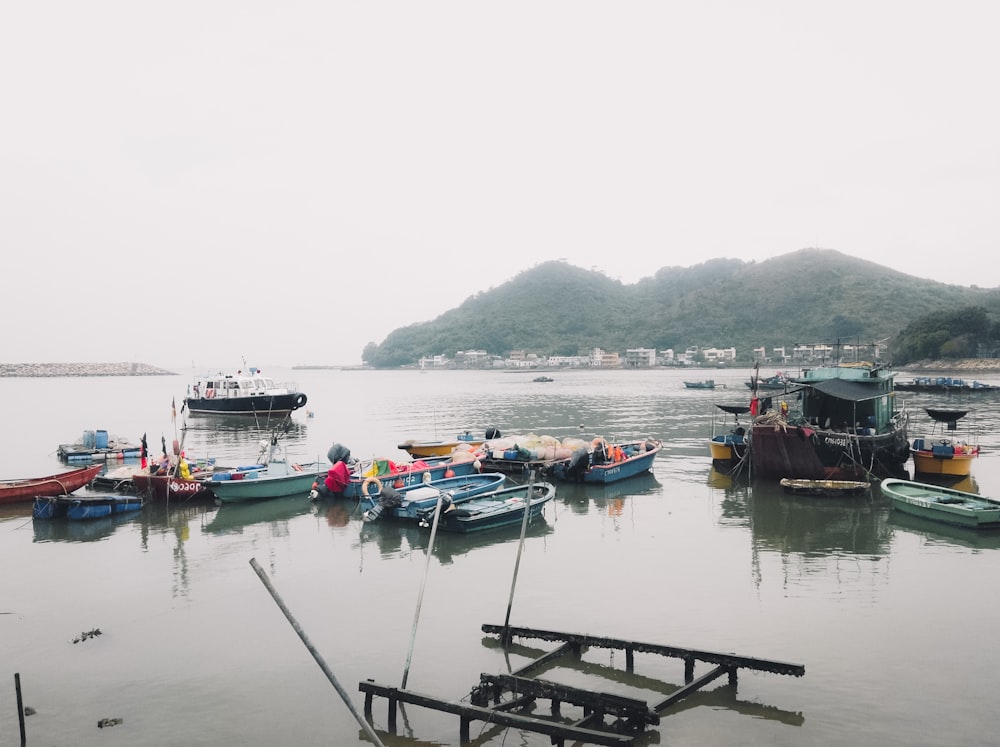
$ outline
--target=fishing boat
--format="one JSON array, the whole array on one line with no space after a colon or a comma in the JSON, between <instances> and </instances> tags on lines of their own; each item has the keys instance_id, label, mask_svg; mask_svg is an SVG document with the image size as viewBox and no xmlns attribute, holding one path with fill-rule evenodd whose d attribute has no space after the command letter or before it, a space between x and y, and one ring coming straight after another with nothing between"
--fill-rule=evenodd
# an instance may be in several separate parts
<instances>
[{"instance_id":1,"label":"fishing boat","mask_svg":"<svg viewBox=\"0 0 1000 747\"><path fill-rule=\"evenodd\" d=\"M533 382L538 383L550 383L554 381L554 378L550 377L546 375L541 375L532 379Z\"/></svg>"},{"instance_id":2,"label":"fishing boat","mask_svg":"<svg viewBox=\"0 0 1000 747\"><path fill-rule=\"evenodd\" d=\"M749 406L743 405L717 404L716 408L726 414L720 420L717 412L713 411L712 433L709 443L711 456L714 462L740 462L747 454L746 429L739 423L739 415L746 415L750 410Z\"/></svg>"},{"instance_id":3,"label":"fishing boat","mask_svg":"<svg viewBox=\"0 0 1000 747\"><path fill-rule=\"evenodd\" d=\"M607 484L648 472L662 447L659 441L648 439L618 443L609 443L603 438L595 438L590 445L576 449L568 459L557 461L550 464L547 471L560 480L568 482L579 482Z\"/></svg>"},{"instance_id":4,"label":"fishing boat","mask_svg":"<svg viewBox=\"0 0 1000 747\"><path fill-rule=\"evenodd\" d=\"M247 371L239 370L235 373L218 373L196 377L193 384L189 386L183 405L193 415L243 415L267 418L286 415L304 406L308 397L293 383L279 384L256 368L250 367Z\"/></svg>"},{"instance_id":5,"label":"fishing boat","mask_svg":"<svg viewBox=\"0 0 1000 747\"><path fill-rule=\"evenodd\" d=\"M784 400L777 409L770 409L755 396L751 401L751 414L757 413L749 432L751 473L757 477L767 479L816 479L863 480L873 473L880 476L898 474L909 457L910 447L907 437L908 412L902 407L898 407L893 384L895 373L882 365L861 362L818 367L806 370L791 382L800 398L800 412L792 413Z\"/></svg>"},{"instance_id":6,"label":"fishing boat","mask_svg":"<svg viewBox=\"0 0 1000 747\"><path fill-rule=\"evenodd\" d=\"M752 390L760 390L783 391L794 381L787 372L778 372L772 375L762 378L754 374L749 381L745 382L746 386Z\"/></svg>"},{"instance_id":7,"label":"fishing boat","mask_svg":"<svg viewBox=\"0 0 1000 747\"><path fill-rule=\"evenodd\" d=\"M432 440L422 440L410 439L398 444L398 448L407 452L412 458L417 459L432 457L448 456L457 448L461 447L471 450L479 448L484 442L486 438L477 438L470 431L466 430L454 439Z\"/></svg>"},{"instance_id":8,"label":"fishing boat","mask_svg":"<svg viewBox=\"0 0 1000 747\"><path fill-rule=\"evenodd\" d=\"M929 475L965 476L970 474L973 461L979 456L980 448L977 444L971 444L958 430L958 423L968 414L968 410L949 410L930 408L924 409L934 424L926 437L913 439L911 450L915 473Z\"/></svg>"},{"instance_id":9,"label":"fishing boat","mask_svg":"<svg viewBox=\"0 0 1000 747\"><path fill-rule=\"evenodd\" d=\"M221 503L231 503L260 500L299 495L307 497L314 483L324 475L330 466L327 462L313 462L302 464L290 462L284 459L271 459L263 469L232 473L228 479L206 481L204 485Z\"/></svg>"},{"instance_id":10,"label":"fishing boat","mask_svg":"<svg viewBox=\"0 0 1000 747\"><path fill-rule=\"evenodd\" d=\"M716 385L714 380L708 379L710 380L694 381L683 381L685 387L691 389L714 389Z\"/></svg>"},{"instance_id":11,"label":"fishing boat","mask_svg":"<svg viewBox=\"0 0 1000 747\"><path fill-rule=\"evenodd\" d=\"M955 489L932 484L887 477L880 484L880 491L892 501L893 507L904 513L952 525L976 528L991 528L1000 527L1000 500L963 492Z\"/></svg>"},{"instance_id":12,"label":"fishing boat","mask_svg":"<svg viewBox=\"0 0 1000 747\"><path fill-rule=\"evenodd\" d=\"M375 459L351 464L351 476L340 497L349 498L361 498L365 493L366 480L371 477L377 477L382 483L390 484L396 489L422 484L426 481L462 476L478 471L478 467L474 454L470 452L457 452L450 458L434 458L422 459L407 463L399 463L386 459ZM316 486L320 497L328 497L323 490L323 480L319 480Z\"/></svg>"},{"instance_id":13,"label":"fishing boat","mask_svg":"<svg viewBox=\"0 0 1000 747\"><path fill-rule=\"evenodd\" d=\"M469 533L524 523L524 514L527 509L529 523L540 516L544 507L556 494L556 487L548 481L511 487L454 501L439 517L438 528L443 531ZM432 525L436 506L423 511L419 519L419 525L425 528Z\"/></svg>"},{"instance_id":14,"label":"fishing boat","mask_svg":"<svg viewBox=\"0 0 1000 747\"><path fill-rule=\"evenodd\" d=\"M422 511L434 507L440 497L447 505L454 501L502 489L507 477L501 473L474 473L467 475L426 482L397 490L389 485L384 485L376 478L368 478L369 485L363 486L364 495L360 499L363 520L367 522L374 521L383 516L398 519L417 519Z\"/></svg>"},{"instance_id":15,"label":"fishing boat","mask_svg":"<svg viewBox=\"0 0 1000 747\"><path fill-rule=\"evenodd\" d=\"M898 391L957 394L970 393L982 393L1000 391L1000 386L976 381L967 381L961 378L953 377L915 377L909 380L897 382L896 387Z\"/></svg>"},{"instance_id":16,"label":"fishing boat","mask_svg":"<svg viewBox=\"0 0 1000 747\"><path fill-rule=\"evenodd\" d=\"M871 482L865 481L833 480L813 480L784 478L780 480L780 484L786 493L798 495L827 496L854 496L867 493L871 486Z\"/></svg>"},{"instance_id":17,"label":"fishing boat","mask_svg":"<svg viewBox=\"0 0 1000 747\"><path fill-rule=\"evenodd\" d=\"M14 479L0 480L0 504L33 501L36 496L56 496L70 493L89 484L104 467L103 463L36 478Z\"/></svg>"}]
</instances>

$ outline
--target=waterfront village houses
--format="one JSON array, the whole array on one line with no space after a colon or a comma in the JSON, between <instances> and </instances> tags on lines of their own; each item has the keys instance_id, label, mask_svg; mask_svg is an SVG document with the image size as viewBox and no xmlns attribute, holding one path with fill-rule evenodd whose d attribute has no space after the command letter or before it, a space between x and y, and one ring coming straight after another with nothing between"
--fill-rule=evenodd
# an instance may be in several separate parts
<instances>
[{"instance_id":1,"label":"waterfront village houses","mask_svg":"<svg viewBox=\"0 0 1000 747\"><path fill-rule=\"evenodd\" d=\"M458 351L453 359L443 355L423 357L419 362L419 368L493 368L516 369L551 368L650 368L660 366L716 366L737 363L737 350L733 347L723 348L689 346L682 354L670 349L628 348L623 355L617 352L609 352L596 347L586 353L574 356L541 356L521 350L511 351L507 356L493 355L484 350ZM774 347L769 351L763 346L752 349L752 362L781 366L789 364L812 364L831 361L838 357L843 360L854 360L857 351L853 345L841 345L839 351L829 344L800 345L793 346L790 355L785 347ZM873 355L877 359L881 357L882 349L877 347ZM865 347L866 354L871 355L870 348Z\"/></svg>"}]
</instances>

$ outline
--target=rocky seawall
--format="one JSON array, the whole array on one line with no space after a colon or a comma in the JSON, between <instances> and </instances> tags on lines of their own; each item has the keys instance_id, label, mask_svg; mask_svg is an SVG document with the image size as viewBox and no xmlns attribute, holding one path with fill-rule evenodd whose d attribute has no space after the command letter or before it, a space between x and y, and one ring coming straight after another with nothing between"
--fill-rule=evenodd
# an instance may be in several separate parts
<instances>
[{"instance_id":1,"label":"rocky seawall","mask_svg":"<svg viewBox=\"0 0 1000 747\"><path fill-rule=\"evenodd\" d=\"M102 376L153 376L176 375L176 373L141 363L129 362L113 363L0 363L0 377L79 377Z\"/></svg>"},{"instance_id":2,"label":"rocky seawall","mask_svg":"<svg viewBox=\"0 0 1000 747\"><path fill-rule=\"evenodd\" d=\"M1000 359L994 358L974 358L970 359L928 360L916 362L897 367L902 370L926 372L951 372L972 373L976 372L995 373L1000 373Z\"/></svg>"}]
</instances>

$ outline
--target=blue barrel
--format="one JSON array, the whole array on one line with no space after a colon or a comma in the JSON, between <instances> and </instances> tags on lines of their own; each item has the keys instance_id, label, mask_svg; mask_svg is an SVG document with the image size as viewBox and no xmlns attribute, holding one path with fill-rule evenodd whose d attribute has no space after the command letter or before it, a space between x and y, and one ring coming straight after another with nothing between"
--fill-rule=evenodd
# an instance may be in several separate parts
<instances>
[{"instance_id":1,"label":"blue barrel","mask_svg":"<svg viewBox=\"0 0 1000 747\"><path fill-rule=\"evenodd\" d=\"M97 430L95 436L95 448L100 449L108 449L108 432L105 430Z\"/></svg>"},{"instance_id":2,"label":"blue barrel","mask_svg":"<svg viewBox=\"0 0 1000 747\"><path fill-rule=\"evenodd\" d=\"M82 438L83 447L87 449L91 449L95 448L95 432L91 430L85 430L83 434L83 440Z\"/></svg>"}]
</instances>

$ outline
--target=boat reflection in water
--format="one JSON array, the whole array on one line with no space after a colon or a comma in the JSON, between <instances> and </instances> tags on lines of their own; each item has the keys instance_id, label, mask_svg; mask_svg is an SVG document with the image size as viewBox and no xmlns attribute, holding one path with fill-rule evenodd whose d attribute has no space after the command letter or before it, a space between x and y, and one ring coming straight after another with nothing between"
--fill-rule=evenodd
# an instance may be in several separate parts
<instances>
[{"instance_id":1,"label":"boat reflection in water","mask_svg":"<svg viewBox=\"0 0 1000 747\"><path fill-rule=\"evenodd\" d=\"M605 484L589 483L559 483L554 501L569 508L573 514L584 515L595 511L612 515L620 515L628 499L648 495L656 495L662 492L663 486L652 472L645 472L618 482Z\"/></svg>"},{"instance_id":2,"label":"boat reflection in water","mask_svg":"<svg viewBox=\"0 0 1000 747\"><path fill-rule=\"evenodd\" d=\"M313 505L302 496L289 496L266 500L224 504L220 506L213 517L204 527L204 531L212 533L242 533L245 528L254 524L265 523L285 522L297 516L310 513Z\"/></svg>"},{"instance_id":3,"label":"boat reflection in water","mask_svg":"<svg viewBox=\"0 0 1000 747\"><path fill-rule=\"evenodd\" d=\"M420 528L415 520L411 522L366 522L361 525L357 545L363 551L367 546L374 545L382 558L407 557L414 554L422 558L426 553L431 533L425 528ZM432 555L443 565L451 564L456 558L488 548L509 545L513 559L521 534L520 524L494 528L487 532L463 533L437 532ZM542 538L555 531L543 514L531 519L524 536L526 541Z\"/></svg>"}]
</instances>

